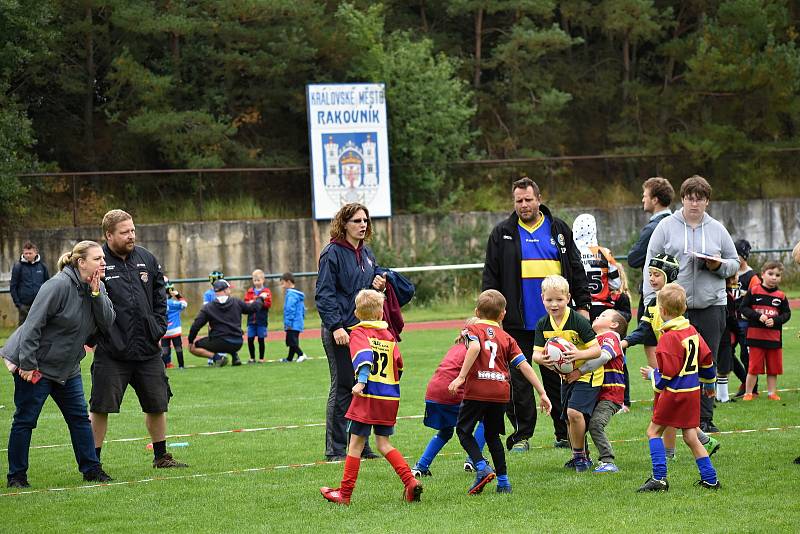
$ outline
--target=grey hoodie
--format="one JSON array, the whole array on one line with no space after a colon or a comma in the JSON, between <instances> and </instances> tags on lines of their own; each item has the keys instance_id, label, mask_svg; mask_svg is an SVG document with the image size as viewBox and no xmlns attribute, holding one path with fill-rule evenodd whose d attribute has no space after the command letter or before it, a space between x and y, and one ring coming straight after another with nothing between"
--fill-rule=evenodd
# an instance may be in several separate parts
<instances>
[{"instance_id":1,"label":"grey hoodie","mask_svg":"<svg viewBox=\"0 0 800 534\"><path fill-rule=\"evenodd\" d=\"M652 234L648 247L645 268L647 268L652 257L659 253L665 253L673 256L680 262L680 269L677 281L686 291L688 309L704 309L710 306L723 306L727 304L726 291L726 279L736 274L739 267L738 256L731 237L726 228L718 221L705 213L698 228L693 228L686 223L682 209L662 219ZM710 271L703 260L694 256L693 251L720 258L721 266L715 271ZM645 301L649 301L655 294L649 283L648 277L644 276L643 291Z\"/></svg>"},{"instance_id":2,"label":"grey hoodie","mask_svg":"<svg viewBox=\"0 0 800 534\"><path fill-rule=\"evenodd\" d=\"M43 377L62 383L80 373L80 362L85 356L84 344L98 330L105 332L111 327L115 318L113 306L106 293L104 284L100 282L100 296L92 297L88 284L81 280L73 267L68 266L43 284L32 304L26 320L9 338L0 351L0 355L26 371L38 369Z\"/></svg>"}]
</instances>

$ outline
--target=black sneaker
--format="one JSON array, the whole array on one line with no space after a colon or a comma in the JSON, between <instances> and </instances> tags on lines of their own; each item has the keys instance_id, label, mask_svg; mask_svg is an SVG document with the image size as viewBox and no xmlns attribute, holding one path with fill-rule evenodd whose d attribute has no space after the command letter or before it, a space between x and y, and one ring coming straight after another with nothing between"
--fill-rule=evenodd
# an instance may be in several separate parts
<instances>
[{"instance_id":1,"label":"black sneaker","mask_svg":"<svg viewBox=\"0 0 800 534\"><path fill-rule=\"evenodd\" d=\"M554 447L557 448L562 448L567 449L571 448L569 441L566 439L556 439L554 443Z\"/></svg>"},{"instance_id":2,"label":"black sneaker","mask_svg":"<svg viewBox=\"0 0 800 534\"><path fill-rule=\"evenodd\" d=\"M83 474L83 480L91 482L97 482L104 483L111 482L114 480L108 474L103 471L103 469L98 467L97 469L92 471L88 473Z\"/></svg>"},{"instance_id":3,"label":"black sneaker","mask_svg":"<svg viewBox=\"0 0 800 534\"><path fill-rule=\"evenodd\" d=\"M363 459L369 460L376 459L380 458L380 456L372 451L370 450L362 452L361 457Z\"/></svg>"},{"instance_id":4,"label":"black sneaker","mask_svg":"<svg viewBox=\"0 0 800 534\"><path fill-rule=\"evenodd\" d=\"M800 456L798 456L798 457L794 459L794 464L800 464Z\"/></svg>"},{"instance_id":5,"label":"black sneaker","mask_svg":"<svg viewBox=\"0 0 800 534\"><path fill-rule=\"evenodd\" d=\"M165 468L183 468L188 467L188 464L176 461L170 453L166 453L161 457L153 461L153 467L158 469Z\"/></svg>"},{"instance_id":6,"label":"black sneaker","mask_svg":"<svg viewBox=\"0 0 800 534\"><path fill-rule=\"evenodd\" d=\"M240 359L237 354L233 354L232 356L232 360L231 365L234 366L241 366L242 364L241 360Z\"/></svg>"},{"instance_id":7,"label":"black sneaker","mask_svg":"<svg viewBox=\"0 0 800 534\"><path fill-rule=\"evenodd\" d=\"M721 484L718 479L714 484L713 484L701 479L696 482L695 485L707 489L717 490L721 488Z\"/></svg>"},{"instance_id":8,"label":"black sneaker","mask_svg":"<svg viewBox=\"0 0 800 534\"><path fill-rule=\"evenodd\" d=\"M708 433L716 433L720 432L719 428L714 425L713 421L701 421L700 428L703 432Z\"/></svg>"},{"instance_id":9,"label":"black sneaker","mask_svg":"<svg viewBox=\"0 0 800 534\"><path fill-rule=\"evenodd\" d=\"M660 480L649 477L645 482L636 492L649 492L668 491L669 485L666 479Z\"/></svg>"},{"instance_id":10,"label":"black sneaker","mask_svg":"<svg viewBox=\"0 0 800 534\"><path fill-rule=\"evenodd\" d=\"M7 483L7 488L19 488L17 489L29 488L31 484L29 484L26 476L22 476L20 477L12 477L8 478Z\"/></svg>"}]
</instances>

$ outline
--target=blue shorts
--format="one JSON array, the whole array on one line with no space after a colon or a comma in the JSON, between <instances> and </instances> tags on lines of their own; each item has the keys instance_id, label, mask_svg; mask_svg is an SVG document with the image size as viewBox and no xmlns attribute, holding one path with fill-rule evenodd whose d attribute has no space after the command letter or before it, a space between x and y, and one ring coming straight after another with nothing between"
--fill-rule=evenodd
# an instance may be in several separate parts
<instances>
[{"instance_id":1,"label":"blue shorts","mask_svg":"<svg viewBox=\"0 0 800 534\"><path fill-rule=\"evenodd\" d=\"M566 409L571 408L582 413L587 417L591 417L600 392L600 386L592 386L587 382L574 382L571 384L562 381L561 388L561 395L563 410L561 415L563 420L567 420Z\"/></svg>"},{"instance_id":2,"label":"blue shorts","mask_svg":"<svg viewBox=\"0 0 800 534\"><path fill-rule=\"evenodd\" d=\"M352 420L348 420L348 433L364 437L368 437L374 428L374 434L378 436L390 436L394 434L394 426L380 425L373 425Z\"/></svg>"},{"instance_id":3,"label":"blue shorts","mask_svg":"<svg viewBox=\"0 0 800 534\"><path fill-rule=\"evenodd\" d=\"M267 338L267 326L260 326L248 324L247 331L247 337L250 338L258 337L259 338Z\"/></svg>"},{"instance_id":4,"label":"blue shorts","mask_svg":"<svg viewBox=\"0 0 800 534\"><path fill-rule=\"evenodd\" d=\"M423 422L425 426L438 430L449 428L455 428L457 424L460 405L449 405L425 400L425 413Z\"/></svg>"}]
</instances>

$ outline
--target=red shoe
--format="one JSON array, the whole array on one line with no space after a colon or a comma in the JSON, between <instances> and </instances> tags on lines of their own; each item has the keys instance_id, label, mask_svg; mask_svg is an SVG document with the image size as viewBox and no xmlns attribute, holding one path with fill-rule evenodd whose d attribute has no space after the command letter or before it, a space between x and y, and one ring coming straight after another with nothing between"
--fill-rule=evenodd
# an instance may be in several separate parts
<instances>
[{"instance_id":1,"label":"red shoe","mask_svg":"<svg viewBox=\"0 0 800 534\"><path fill-rule=\"evenodd\" d=\"M337 504L350 505L350 496L344 496L339 488L320 487L320 491L324 498L329 501Z\"/></svg>"},{"instance_id":2,"label":"red shoe","mask_svg":"<svg viewBox=\"0 0 800 534\"><path fill-rule=\"evenodd\" d=\"M777 401L781 400L781 397L774 393L768 395L768 400Z\"/></svg>"},{"instance_id":3,"label":"red shoe","mask_svg":"<svg viewBox=\"0 0 800 534\"><path fill-rule=\"evenodd\" d=\"M420 497L423 490L422 484L417 480L413 480L409 485L405 486L404 490L403 497L406 502L416 502L420 501Z\"/></svg>"},{"instance_id":4,"label":"red shoe","mask_svg":"<svg viewBox=\"0 0 800 534\"><path fill-rule=\"evenodd\" d=\"M168 362L165 366L166 369L170 369L175 368L175 366L171 361L169 364Z\"/></svg>"}]
</instances>

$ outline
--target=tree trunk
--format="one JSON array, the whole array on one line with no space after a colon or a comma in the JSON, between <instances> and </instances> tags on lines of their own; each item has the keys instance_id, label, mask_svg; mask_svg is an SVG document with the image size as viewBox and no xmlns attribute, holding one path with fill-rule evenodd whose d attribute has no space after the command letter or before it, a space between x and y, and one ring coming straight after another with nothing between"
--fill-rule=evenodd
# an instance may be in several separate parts
<instances>
[{"instance_id":1,"label":"tree trunk","mask_svg":"<svg viewBox=\"0 0 800 534\"><path fill-rule=\"evenodd\" d=\"M475 51L474 56L475 56L473 84L476 89L480 87L481 69L482 38L483 8L478 8L477 12L476 12L474 21L475 43Z\"/></svg>"},{"instance_id":2,"label":"tree trunk","mask_svg":"<svg viewBox=\"0 0 800 534\"><path fill-rule=\"evenodd\" d=\"M628 96L628 84L630 80L630 40L627 34L624 39L623 46L623 64L624 72L623 95L623 102L627 102Z\"/></svg>"},{"instance_id":3,"label":"tree trunk","mask_svg":"<svg viewBox=\"0 0 800 534\"><path fill-rule=\"evenodd\" d=\"M420 0L420 13L423 31L428 34L429 28L426 15L426 7L425 0Z\"/></svg>"},{"instance_id":4,"label":"tree trunk","mask_svg":"<svg viewBox=\"0 0 800 534\"><path fill-rule=\"evenodd\" d=\"M90 2L85 8L85 21L87 26L85 39L86 57L85 66L87 79L84 103L84 149L88 159L87 163L90 170L96 170L96 161L94 135L93 127L94 107L94 97L96 81L96 67L94 59L93 26L93 10Z\"/></svg>"}]
</instances>

